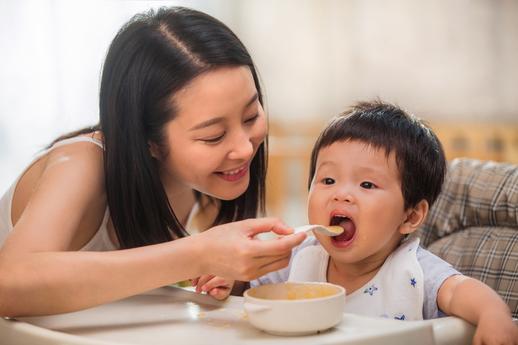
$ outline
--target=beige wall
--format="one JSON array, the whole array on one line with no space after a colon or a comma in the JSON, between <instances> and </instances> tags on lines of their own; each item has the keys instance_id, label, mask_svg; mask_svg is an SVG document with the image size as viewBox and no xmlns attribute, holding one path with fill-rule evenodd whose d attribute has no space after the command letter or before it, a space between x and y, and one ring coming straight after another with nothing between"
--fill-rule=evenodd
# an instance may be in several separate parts
<instances>
[{"instance_id":1,"label":"beige wall","mask_svg":"<svg viewBox=\"0 0 518 345\"><path fill-rule=\"evenodd\" d=\"M397 103L422 117L433 120L504 121L518 122L518 1L478 0L436 0L432 1L398 0L305 1L289 0L237 1L232 25L252 52L264 81L271 118L282 121L319 117L329 117L342 110L353 101L377 96Z\"/></svg>"},{"instance_id":2,"label":"beige wall","mask_svg":"<svg viewBox=\"0 0 518 345\"><path fill-rule=\"evenodd\" d=\"M378 97L396 103L432 123L445 145L449 158L461 155L518 162L518 1L478 0L352 0L344 1L250 0L237 2L230 23L251 51L263 79L272 127L268 189L268 207L271 214L280 216L293 226L306 222L306 189L309 152L317 134L327 119L340 112L356 100ZM468 144L464 151L454 148L460 137ZM493 150L495 139L503 142L498 152Z\"/></svg>"}]
</instances>

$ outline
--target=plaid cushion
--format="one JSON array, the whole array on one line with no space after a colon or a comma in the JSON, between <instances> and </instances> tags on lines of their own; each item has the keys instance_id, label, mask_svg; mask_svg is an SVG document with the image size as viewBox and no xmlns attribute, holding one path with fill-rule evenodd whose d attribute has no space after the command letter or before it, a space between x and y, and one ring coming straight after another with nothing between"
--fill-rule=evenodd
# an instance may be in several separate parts
<instances>
[{"instance_id":1,"label":"plaid cushion","mask_svg":"<svg viewBox=\"0 0 518 345\"><path fill-rule=\"evenodd\" d=\"M510 307L514 317L518 317L518 166L510 164L478 161L469 159L456 159L450 163L449 170L442 193L432 208L426 221L418 232L424 246L450 263L463 274L479 279L497 291Z\"/></svg>"},{"instance_id":2,"label":"plaid cushion","mask_svg":"<svg viewBox=\"0 0 518 345\"><path fill-rule=\"evenodd\" d=\"M428 248L432 252L450 263L458 270L464 274L482 281L499 293L509 306L514 316L518 318L518 229L491 227L473 227L447 236L432 243Z\"/></svg>"}]
</instances>

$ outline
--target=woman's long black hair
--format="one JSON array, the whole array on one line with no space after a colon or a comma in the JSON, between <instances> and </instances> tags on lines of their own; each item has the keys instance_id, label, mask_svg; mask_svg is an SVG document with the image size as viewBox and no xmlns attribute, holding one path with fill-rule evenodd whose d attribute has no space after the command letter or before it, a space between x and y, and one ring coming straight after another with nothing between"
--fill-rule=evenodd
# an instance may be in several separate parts
<instances>
[{"instance_id":1,"label":"woman's long black hair","mask_svg":"<svg viewBox=\"0 0 518 345\"><path fill-rule=\"evenodd\" d=\"M249 66L262 105L262 96L258 78L252 59L243 44L228 27L213 17L198 11L180 7L155 9L135 16L118 32L111 44L103 67L100 91L100 121L98 125L69 134L56 140L98 129L102 131L104 139L104 172L108 206L121 248L129 248L164 242L189 235L174 214L160 179L158 163L150 154L149 142L156 143L160 148L165 146L164 125L176 116L177 110L171 100L174 94L200 74L222 66ZM218 200L219 212L213 225L254 217L258 211L264 212L266 161L266 143L262 143L251 163L249 186L245 193L236 199L228 201Z\"/></svg>"}]
</instances>

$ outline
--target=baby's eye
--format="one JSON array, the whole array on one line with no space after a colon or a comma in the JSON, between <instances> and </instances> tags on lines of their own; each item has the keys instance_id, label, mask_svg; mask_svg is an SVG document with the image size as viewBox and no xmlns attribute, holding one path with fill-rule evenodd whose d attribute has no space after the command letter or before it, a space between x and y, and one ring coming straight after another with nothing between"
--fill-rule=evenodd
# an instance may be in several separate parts
<instances>
[{"instance_id":1,"label":"baby's eye","mask_svg":"<svg viewBox=\"0 0 518 345\"><path fill-rule=\"evenodd\" d=\"M363 188L368 189L372 189L376 187L372 182L365 181L360 184L360 186Z\"/></svg>"},{"instance_id":2,"label":"baby's eye","mask_svg":"<svg viewBox=\"0 0 518 345\"><path fill-rule=\"evenodd\" d=\"M335 180L331 178L330 178L326 177L328 178L323 178L322 181L322 183L326 185L330 185L335 183Z\"/></svg>"}]
</instances>

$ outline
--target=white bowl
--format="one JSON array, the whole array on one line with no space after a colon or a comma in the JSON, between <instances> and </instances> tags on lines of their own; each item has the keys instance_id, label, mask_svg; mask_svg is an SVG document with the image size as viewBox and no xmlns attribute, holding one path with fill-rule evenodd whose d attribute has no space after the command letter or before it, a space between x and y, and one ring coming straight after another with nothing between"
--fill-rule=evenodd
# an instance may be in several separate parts
<instances>
[{"instance_id":1,"label":"white bowl","mask_svg":"<svg viewBox=\"0 0 518 345\"><path fill-rule=\"evenodd\" d=\"M342 321L345 303L345 288L329 283L305 282L303 283L288 283L270 284L248 289L244 294L244 308L252 325L271 334L280 335L303 335L316 333L329 329Z\"/></svg>"}]
</instances>

